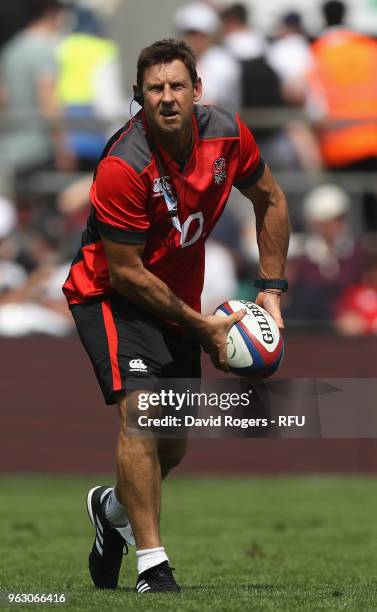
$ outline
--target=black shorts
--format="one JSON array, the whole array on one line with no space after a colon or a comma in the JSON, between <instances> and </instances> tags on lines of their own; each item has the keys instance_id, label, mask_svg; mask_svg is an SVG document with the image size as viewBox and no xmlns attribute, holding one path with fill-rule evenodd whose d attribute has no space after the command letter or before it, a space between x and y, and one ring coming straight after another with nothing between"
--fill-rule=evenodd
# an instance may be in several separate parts
<instances>
[{"instance_id":1,"label":"black shorts","mask_svg":"<svg viewBox=\"0 0 377 612\"><path fill-rule=\"evenodd\" d=\"M201 375L200 355L201 351L199 343L189 334L180 329L166 324L117 293L104 299L70 306L80 338L89 356L106 403L110 405L116 403L115 392L123 391L128 392L138 389L143 390L155 389L163 379L200 379Z\"/></svg>"}]
</instances>

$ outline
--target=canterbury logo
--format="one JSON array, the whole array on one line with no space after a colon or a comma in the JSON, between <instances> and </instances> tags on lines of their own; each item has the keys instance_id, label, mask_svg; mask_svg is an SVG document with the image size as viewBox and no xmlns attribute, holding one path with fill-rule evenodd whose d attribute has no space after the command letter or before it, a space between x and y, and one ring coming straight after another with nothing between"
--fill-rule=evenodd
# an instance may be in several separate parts
<instances>
[{"instance_id":1,"label":"canterbury logo","mask_svg":"<svg viewBox=\"0 0 377 612\"><path fill-rule=\"evenodd\" d=\"M133 359L135 360L131 360L129 363L130 372L137 371L141 372L145 372L147 369L147 367L141 359Z\"/></svg>"}]
</instances>

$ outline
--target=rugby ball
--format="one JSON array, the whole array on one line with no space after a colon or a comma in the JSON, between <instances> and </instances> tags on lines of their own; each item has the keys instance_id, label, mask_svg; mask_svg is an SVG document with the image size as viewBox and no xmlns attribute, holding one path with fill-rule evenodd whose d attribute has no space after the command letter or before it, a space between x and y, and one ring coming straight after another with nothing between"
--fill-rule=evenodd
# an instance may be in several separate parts
<instances>
[{"instance_id":1,"label":"rugby ball","mask_svg":"<svg viewBox=\"0 0 377 612\"><path fill-rule=\"evenodd\" d=\"M214 315L224 317L243 309L247 310L244 318L233 326L228 333L227 340L227 358L231 372L239 376L245 376L259 378L265 378L272 375L279 368L284 352L284 343L279 329L273 318L266 310L252 302L241 300L231 300L220 305Z\"/></svg>"}]
</instances>

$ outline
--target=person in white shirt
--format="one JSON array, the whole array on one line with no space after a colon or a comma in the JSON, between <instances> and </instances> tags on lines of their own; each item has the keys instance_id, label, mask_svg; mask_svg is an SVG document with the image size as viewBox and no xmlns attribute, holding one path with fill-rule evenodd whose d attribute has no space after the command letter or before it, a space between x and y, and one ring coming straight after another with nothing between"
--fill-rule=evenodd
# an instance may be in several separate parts
<instances>
[{"instance_id":1,"label":"person in white shirt","mask_svg":"<svg viewBox=\"0 0 377 612\"><path fill-rule=\"evenodd\" d=\"M249 13L246 6L241 3L236 3L225 7L220 13L220 17L222 22L223 35L222 42L235 58L241 61L249 60L264 55L267 49L265 38L261 33L253 29L249 24Z\"/></svg>"},{"instance_id":2,"label":"person in white shirt","mask_svg":"<svg viewBox=\"0 0 377 612\"><path fill-rule=\"evenodd\" d=\"M218 105L233 111L239 109L241 97L240 91L241 82L240 66L234 57L222 46L216 44L216 36L220 30L220 21L216 12L206 4L202 2L195 2L183 6L177 10L174 16L174 24L176 28L193 50L198 60L197 65L198 73L205 84L202 101L206 104Z\"/></svg>"},{"instance_id":3,"label":"person in white shirt","mask_svg":"<svg viewBox=\"0 0 377 612\"><path fill-rule=\"evenodd\" d=\"M302 105L305 100L305 78L313 64L313 58L308 39L303 28L300 15L294 11L283 16L277 28L277 37L270 47L267 56L269 62L281 79L285 98L288 103L293 104Z\"/></svg>"}]
</instances>

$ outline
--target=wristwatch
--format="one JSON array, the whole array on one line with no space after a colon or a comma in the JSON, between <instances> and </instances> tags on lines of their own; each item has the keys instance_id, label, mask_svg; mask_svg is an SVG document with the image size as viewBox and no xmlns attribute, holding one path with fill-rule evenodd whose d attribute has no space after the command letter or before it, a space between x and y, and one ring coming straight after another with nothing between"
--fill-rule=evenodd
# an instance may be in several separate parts
<instances>
[{"instance_id":1,"label":"wristwatch","mask_svg":"<svg viewBox=\"0 0 377 612\"><path fill-rule=\"evenodd\" d=\"M254 281L254 286L264 291L268 289L274 289L279 290L283 292L287 291L288 287L288 281L285 279L263 279L259 278Z\"/></svg>"}]
</instances>

